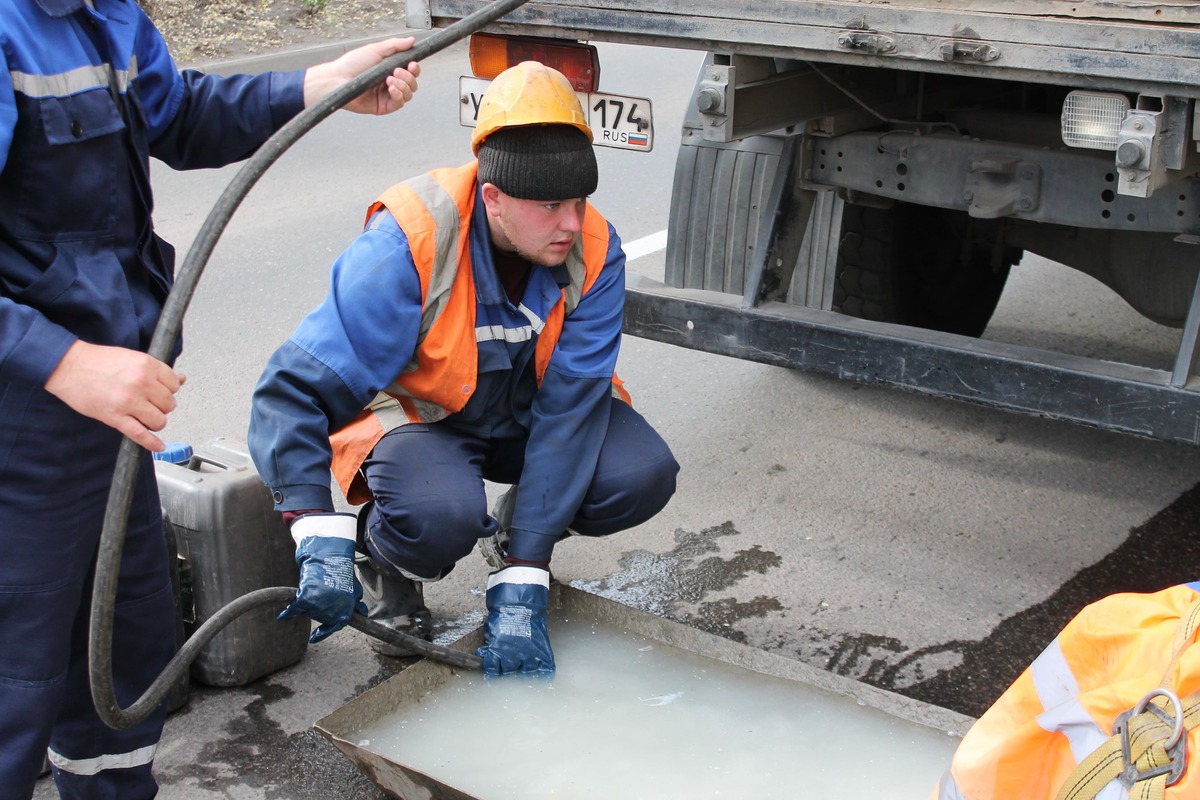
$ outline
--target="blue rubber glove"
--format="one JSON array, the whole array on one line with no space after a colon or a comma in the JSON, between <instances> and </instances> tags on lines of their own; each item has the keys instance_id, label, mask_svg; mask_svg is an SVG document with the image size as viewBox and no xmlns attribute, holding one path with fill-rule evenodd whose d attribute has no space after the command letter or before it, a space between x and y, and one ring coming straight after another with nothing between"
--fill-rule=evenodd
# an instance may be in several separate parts
<instances>
[{"instance_id":1,"label":"blue rubber glove","mask_svg":"<svg viewBox=\"0 0 1200 800\"><path fill-rule=\"evenodd\" d=\"M363 589L354 572L354 554L356 535L356 518L354 514L334 513L299 516L291 525L291 533L297 545L296 560L300 568L300 579L296 598L277 618L281 620L298 615L305 615L321 624L312 631L309 642L318 643L346 625L356 609L366 614L366 607L361 601Z\"/></svg>"},{"instance_id":2,"label":"blue rubber glove","mask_svg":"<svg viewBox=\"0 0 1200 800\"><path fill-rule=\"evenodd\" d=\"M544 568L520 565L506 567L490 574L486 594L488 615L484 630L484 645L476 651L483 660L484 673L489 676L518 673L529 674L554 674L555 664L548 633L546 613L548 602L550 571Z\"/></svg>"}]
</instances>

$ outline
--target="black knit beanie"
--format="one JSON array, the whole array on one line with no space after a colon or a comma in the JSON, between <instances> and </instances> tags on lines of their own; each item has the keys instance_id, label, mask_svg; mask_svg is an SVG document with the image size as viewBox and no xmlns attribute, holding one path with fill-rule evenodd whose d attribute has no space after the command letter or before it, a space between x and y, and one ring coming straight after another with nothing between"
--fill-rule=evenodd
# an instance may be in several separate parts
<instances>
[{"instance_id":1,"label":"black knit beanie","mask_svg":"<svg viewBox=\"0 0 1200 800\"><path fill-rule=\"evenodd\" d=\"M493 183L504 193L517 198L544 201L555 201L586 197L594 193L598 184L598 168L592 145L583 131L569 125L551 124L502 128L488 135L478 150L478 179L480 183Z\"/></svg>"}]
</instances>

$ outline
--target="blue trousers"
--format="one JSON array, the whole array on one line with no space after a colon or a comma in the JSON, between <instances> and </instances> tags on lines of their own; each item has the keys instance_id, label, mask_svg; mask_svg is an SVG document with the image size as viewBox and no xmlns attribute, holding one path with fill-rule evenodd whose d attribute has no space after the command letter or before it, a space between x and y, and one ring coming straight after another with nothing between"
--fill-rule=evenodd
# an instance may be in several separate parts
<instances>
[{"instance_id":1,"label":"blue trousers","mask_svg":"<svg viewBox=\"0 0 1200 800\"><path fill-rule=\"evenodd\" d=\"M58 792L64 800L140 800L157 794L150 767L166 713L161 709L135 728L115 732L98 719L91 696L87 663L90 602L95 558L120 438L114 430L79 415L39 388L0 382L0 800L24 800L31 796L48 747ZM138 699L174 652L174 608L153 463L148 453L142 462L130 512L114 618L114 680L118 701L124 707Z\"/></svg>"},{"instance_id":2,"label":"blue trousers","mask_svg":"<svg viewBox=\"0 0 1200 800\"><path fill-rule=\"evenodd\" d=\"M469 554L479 540L497 533L497 522L489 515L484 481L508 484L518 483L524 465L525 439L481 439L444 424L409 424L391 431L378 443L362 468L375 501L367 520L367 547L381 564L395 564L411 575L437 579L448 573L457 561ZM569 528L583 536L606 536L644 523L664 508L675 490L675 478L679 467L665 442L643 417L627 404L613 398L609 426L590 487Z\"/></svg>"}]
</instances>

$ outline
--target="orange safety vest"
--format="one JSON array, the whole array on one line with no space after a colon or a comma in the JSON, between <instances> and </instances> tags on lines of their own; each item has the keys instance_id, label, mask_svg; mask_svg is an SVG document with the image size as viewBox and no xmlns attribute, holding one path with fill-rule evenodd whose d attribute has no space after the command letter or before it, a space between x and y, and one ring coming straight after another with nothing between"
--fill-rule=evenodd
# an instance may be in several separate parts
<instances>
[{"instance_id":1,"label":"orange safety vest","mask_svg":"<svg viewBox=\"0 0 1200 800\"><path fill-rule=\"evenodd\" d=\"M460 167L439 169L389 188L371 205L366 216L368 222L382 207L388 210L405 233L420 280L423 307L416 354L399 376L349 423L331 435L333 475L351 504L365 503L371 496L359 469L378 441L389 431L405 424L435 422L463 409L476 388L478 353L475 325L475 293L470 251L470 226L476 195L477 160ZM570 281L548 314L534 348L535 378L540 385L566 319L593 285L605 263L609 246L608 222L588 204L581 233L565 262ZM613 375L614 395L630 403L621 381Z\"/></svg>"},{"instance_id":2,"label":"orange safety vest","mask_svg":"<svg viewBox=\"0 0 1200 800\"><path fill-rule=\"evenodd\" d=\"M1200 619L1200 584L1188 584L1149 594L1115 594L1085 608L968 731L931 800L1060 800L1200 797L1200 769L1192 766L1200 756L1200 647L1195 638ZM1114 734L1114 724L1123 713L1122 728L1128 735ZM1166 750L1173 736L1181 742ZM1187 748L1186 761L1180 758L1180 748Z\"/></svg>"}]
</instances>

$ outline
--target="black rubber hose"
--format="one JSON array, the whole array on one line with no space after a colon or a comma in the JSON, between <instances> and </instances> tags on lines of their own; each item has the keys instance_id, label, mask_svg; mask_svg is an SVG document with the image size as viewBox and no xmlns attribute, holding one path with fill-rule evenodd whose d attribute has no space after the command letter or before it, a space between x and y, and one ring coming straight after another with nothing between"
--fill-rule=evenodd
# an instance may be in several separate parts
<instances>
[{"instance_id":1,"label":"black rubber hose","mask_svg":"<svg viewBox=\"0 0 1200 800\"><path fill-rule=\"evenodd\" d=\"M258 590L233 601L204 623L194 634L142 696L125 710L116 700L112 670L113 609L132 493L143 452L141 447L126 437L120 446L101 533L92 598L89 647L89 670L93 701L102 720L114 729L127 729L145 719L161 703L169 689L209 640L234 618L257 606L288 603L295 595L295 587L277 587ZM422 38L409 50L394 55L346 83L300 113L266 141L244 165L218 199L196 237L166 301L147 353L166 363L180 334L184 314L214 247L243 198L263 174L298 139L346 103L383 81L393 70L414 61L423 61L523 4L527 0L497 0L450 26ZM349 622L356 629L443 662L469 669L482 669L481 658L437 645L387 629L357 614Z\"/></svg>"}]
</instances>

